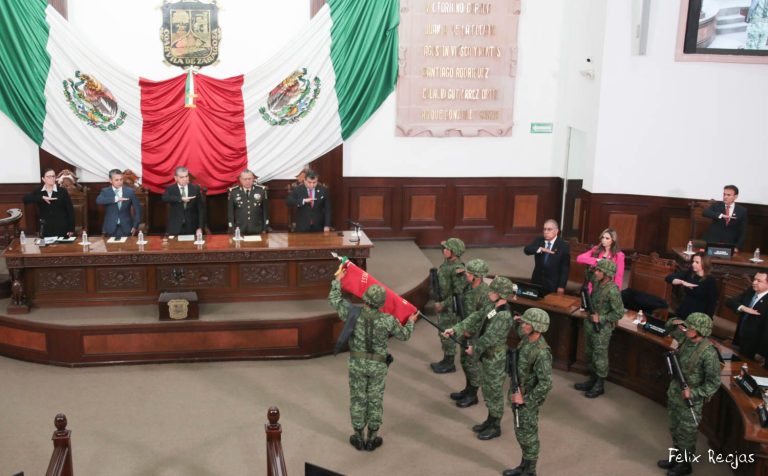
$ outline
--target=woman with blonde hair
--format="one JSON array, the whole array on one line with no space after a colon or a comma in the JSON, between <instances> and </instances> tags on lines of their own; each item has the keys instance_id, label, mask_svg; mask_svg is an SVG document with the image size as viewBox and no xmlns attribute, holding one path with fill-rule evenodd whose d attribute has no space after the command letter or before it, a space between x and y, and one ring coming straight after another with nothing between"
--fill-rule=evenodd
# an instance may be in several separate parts
<instances>
[{"instance_id":1,"label":"woman with blonde hair","mask_svg":"<svg viewBox=\"0 0 768 476\"><path fill-rule=\"evenodd\" d=\"M588 265L590 269L596 266L601 259L608 259L614 261L617 269L614 277L614 281L621 291L623 287L623 281L625 261L625 255L618 247L618 243L617 232L611 228L607 228L601 232L599 239L599 243L577 257L577 262ZM589 283L590 292L591 294L591 283Z\"/></svg>"}]
</instances>

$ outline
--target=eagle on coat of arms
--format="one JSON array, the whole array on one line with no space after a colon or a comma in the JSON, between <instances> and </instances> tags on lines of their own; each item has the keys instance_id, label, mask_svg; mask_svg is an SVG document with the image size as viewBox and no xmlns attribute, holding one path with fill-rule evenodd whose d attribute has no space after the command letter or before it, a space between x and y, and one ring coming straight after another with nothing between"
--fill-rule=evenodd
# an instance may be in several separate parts
<instances>
[{"instance_id":1,"label":"eagle on coat of arms","mask_svg":"<svg viewBox=\"0 0 768 476\"><path fill-rule=\"evenodd\" d=\"M75 79L69 78L63 81L64 95L72 110L76 116L90 125L103 131L109 131L114 130L124 123L127 114L121 110L117 100L110 90L99 81L91 74L84 73L78 70L75 74Z\"/></svg>"},{"instance_id":2,"label":"eagle on coat of arms","mask_svg":"<svg viewBox=\"0 0 768 476\"><path fill-rule=\"evenodd\" d=\"M270 91L267 101L267 105L259 108L262 118L271 125L283 125L295 123L310 112L314 106L320 93L321 80L316 76L311 80L307 77L307 68L302 68L293 72Z\"/></svg>"}]
</instances>

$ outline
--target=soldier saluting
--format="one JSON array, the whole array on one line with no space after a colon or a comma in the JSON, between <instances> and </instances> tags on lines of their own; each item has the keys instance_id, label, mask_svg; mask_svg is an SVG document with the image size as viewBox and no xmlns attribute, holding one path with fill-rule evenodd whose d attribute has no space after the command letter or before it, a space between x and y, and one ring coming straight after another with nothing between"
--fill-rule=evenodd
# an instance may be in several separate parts
<instances>
[{"instance_id":1,"label":"soldier saluting","mask_svg":"<svg viewBox=\"0 0 768 476\"><path fill-rule=\"evenodd\" d=\"M267 193L265 187L255 184L255 174L246 168L239 176L240 185L231 189L229 193L228 206L228 227L230 232L239 227L242 234L259 234L267 230L269 225Z\"/></svg>"}]
</instances>

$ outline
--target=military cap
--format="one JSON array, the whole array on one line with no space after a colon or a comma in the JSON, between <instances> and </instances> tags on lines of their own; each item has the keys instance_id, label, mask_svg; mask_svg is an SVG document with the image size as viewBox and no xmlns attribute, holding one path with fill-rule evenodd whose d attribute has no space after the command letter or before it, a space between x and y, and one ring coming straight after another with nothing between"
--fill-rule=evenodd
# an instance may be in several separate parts
<instances>
[{"instance_id":1,"label":"military cap","mask_svg":"<svg viewBox=\"0 0 768 476\"><path fill-rule=\"evenodd\" d=\"M521 321L530 324L533 328L534 331L542 333L546 332L549 328L550 320L548 313L542 309L536 308L530 308L525 311L521 317Z\"/></svg>"},{"instance_id":2,"label":"military cap","mask_svg":"<svg viewBox=\"0 0 768 476\"><path fill-rule=\"evenodd\" d=\"M605 274L611 277L615 276L617 269L616 263L609 259L602 259L596 264L596 269L601 271Z\"/></svg>"},{"instance_id":3,"label":"military cap","mask_svg":"<svg viewBox=\"0 0 768 476\"><path fill-rule=\"evenodd\" d=\"M450 250L455 256L460 257L464 253L465 249L465 245L463 241L457 238L449 238L449 239L441 242L441 245L445 248Z\"/></svg>"},{"instance_id":4,"label":"military cap","mask_svg":"<svg viewBox=\"0 0 768 476\"><path fill-rule=\"evenodd\" d=\"M689 328L697 331L701 336L706 337L710 335L712 330L713 324L712 320L706 313L696 312L689 315L685 321L685 326Z\"/></svg>"},{"instance_id":5,"label":"military cap","mask_svg":"<svg viewBox=\"0 0 768 476\"><path fill-rule=\"evenodd\" d=\"M373 308L377 309L381 307L384 303L386 299L386 292L380 285L374 284L365 291L363 295L363 299L367 304Z\"/></svg>"},{"instance_id":6,"label":"military cap","mask_svg":"<svg viewBox=\"0 0 768 476\"><path fill-rule=\"evenodd\" d=\"M496 276L493 280L490 285L490 290L498 294L503 299L508 299L514 296L517 290L517 286L513 283L508 278L500 276Z\"/></svg>"},{"instance_id":7,"label":"military cap","mask_svg":"<svg viewBox=\"0 0 768 476\"><path fill-rule=\"evenodd\" d=\"M484 277L488 274L489 270L487 263L481 259L472 259L467 263L466 267L466 271L477 277Z\"/></svg>"}]
</instances>

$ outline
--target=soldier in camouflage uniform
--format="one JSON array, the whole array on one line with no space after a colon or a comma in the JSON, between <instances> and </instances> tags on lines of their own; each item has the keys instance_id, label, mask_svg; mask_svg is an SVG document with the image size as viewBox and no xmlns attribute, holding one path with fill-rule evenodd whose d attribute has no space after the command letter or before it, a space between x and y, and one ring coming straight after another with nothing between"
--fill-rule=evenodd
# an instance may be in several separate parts
<instances>
[{"instance_id":1,"label":"soldier in camouflage uniform","mask_svg":"<svg viewBox=\"0 0 768 476\"><path fill-rule=\"evenodd\" d=\"M452 302L455 293L460 300L467 285L466 279L461 275L465 265L460 259L465 250L465 245L462 240L454 238L441 242L444 261L438 269L438 283L440 290L439 297L435 295L435 310L438 314L438 324L441 329L448 329L459 321ZM433 371L439 374L455 372L455 362L456 344L450 339L441 336L441 342L443 353L443 360L430 364Z\"/></svg>"},{"instance_id":2,"label":"soldier in camouflage uniform","mask_svg":"<svg viewBox=\"0 0 768 476\"><path fill-rule=\"evenodd\" d=\"M364 305L358 317L352 334L349 341L350 354L348 363L350 395L350 413L354 433L350 437L350 444L359 450L373 451L383 443L383 439L377 433L382 423L384 390L388 367L386 362L388 338L392 335L400 340L408 340L412 334L417 314L410 316L407 324L403 327L393 316L379 311L386 298L386 291L380 285L371 285L363 295ZM351 304L342 297L340 281L345 272L341 271L332 283L328 298L330 304L338 313L342 321L346 321L350 314ZM367 425L367 440L362 433Z\"/></svg>"},{"instance_id":3,"label":"soldier in camouflage uniform","mask_svg":"<svg viewBox=\"0 0 768 476\"><path fill-rule=\"evenodd\" d=\"M701 418L703 404L716 393L720 385L720 376L721 370L718 353L708 338L712 330L712 319L704 313L691 313L685 321L674 319L667 321L666 328L669 333L678 343L678 359L681 369L689 388L683 391L675 378L670 382L667 393L670 430L674 446L677 450L674 455L670 448L670 455L673 459L663 459L656 462L659 467L669 470L667 474L673 476L692 474L691 462L676 463L673 458L685 453L694 454L698 430L698 426L694 421L691 411L685 402L686 398L691 399L694 404L692 408L699 422Z\"/></svg>"},{"instance_id":4,"label":"soldier in camouflage uniform","mask_svg":"<svg viewBox=\"0 0 768 476\"><path fill-rule=\"evenodd\" d=\"M507 277L496 277L491 283L488 297L491 302L481 311L475 312L462 322L444 332L444 336L461 334L468 329L478 329L474 345L467 347L467 354L471 356L476 355L482 366L482 391L488 410L488 416L486 420L472 428L477 434L478 439L487 440L501 436L500 422L503 415L504 405L503 385L506 375L506 361L507 339L512 323L511 311L507 302L514 299L516 287Z\"/></svg>"},{"instance_id":5,"label":"soldier in camouflage uniform","mask_svg":"<svg viewBox=\"0 0 768 476\"><path fill-rule=\"evenodd\" d=\"M522 451L522 462L515 468L503 471L503 476L535 476L539 452L538 423L539 410L552 386L552 357L551 350L542 334L548 330L550 319L546 312L537 308L532 308L525 311L522 316L515 318L515 324L521 337L517 347L517 370L519 381L519 389L517 393L508 392L508 398L511 405L520 405L518 411L519 427L515 428L516 437Z\"/></svg>"},{"instance_id":6,"label":"soldier in camouflage uniform","mask_svg":"<svg viewBox=\"0 0 768 476\"><path fill-rule=\"evenodd\" d=\"M766 49L766 42L768 39L768 0L752 0L752 1L745 20L748 24L747 31L747 41L744 49L762 50Z\"/></svg>"},{"instance_id":7,"label":"soldier in camouflage uniform","mask_svg":"<svg viewBox=\"0 0 768 476\"><path fill-rule=\"evenodd\" d=\"M608 376L609 366L609 345L612 334L617 322L622 318L625 312L619 288L613 280L617 268L614 261L607 259L601 259L589 276L593 290L591 296L594 313L586 318L584 322L584 329L586 344L585 352L589 367L590 376L588 380L574 385L577 390L584 391L587 398L595 398L604 393L604 379ZM599 326L599 330L595 330L595 322Z\"/></svg>"},{"instance_id":8,"label":"soldier in camouflage uniform","mask_svg":"<svg viewBox=\"0 0 768 476\"><path fill-rule=\"evenodd\" d=\"M255 174L246 168L239 176L240 185L229 190L228 207L228 223L229 233L233 232L235 228L239 227L242 234L259 234L267 230L269 224L268 213L268 204L266 188L255 184Z\"/></svg>"},{"instance_id":9,"label":"soldier in camouflage uniform","mask_svg":"<svg viewBox=\"0 0 768 476\"><path fill-rule=\"evenodd\" d=\"M473 259L467 263L465 275L469 285L463 295L464 312L467 317L477 311L481 311L486 305L491 304L488 298L489 287L482 279L487 275L489 270L486 262L480 259ZM456 401L456 405L462 409L478 403L477 392L480 387L482 374L479 362L475 357L467 355L466 350L462 347L460 357L461 366L465 374L466 384L464 389L450 394L450 398ZM470 345L474 345L475 341L471 334L479 329L469 329L464 331L463 339L468 341Z\"/></svg>"}]
</instances>

